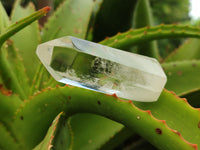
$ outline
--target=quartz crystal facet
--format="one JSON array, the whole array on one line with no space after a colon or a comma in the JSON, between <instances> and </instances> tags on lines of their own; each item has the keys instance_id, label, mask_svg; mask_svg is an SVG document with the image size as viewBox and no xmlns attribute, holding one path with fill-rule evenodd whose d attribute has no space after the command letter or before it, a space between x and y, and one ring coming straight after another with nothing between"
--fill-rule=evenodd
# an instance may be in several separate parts
<instances>
[{"instance_id":1,"label":"quartz crystal facet","mask_svg":"<svg viewBox=\"0 0 200 150\"><path fill-rule=\"evenodd\" d=\"M60 38L39 45L36 52L39 58L43 64L52 76L58 81L67 84L84 88L108 94L116 93L116 95L122 98L138 101L142 101L147 102L156 101L162 91L167 80L166 76L157 60L155 59L140 55L127 52L117 49L69 36Z\"/></svg>"}]
</instances>

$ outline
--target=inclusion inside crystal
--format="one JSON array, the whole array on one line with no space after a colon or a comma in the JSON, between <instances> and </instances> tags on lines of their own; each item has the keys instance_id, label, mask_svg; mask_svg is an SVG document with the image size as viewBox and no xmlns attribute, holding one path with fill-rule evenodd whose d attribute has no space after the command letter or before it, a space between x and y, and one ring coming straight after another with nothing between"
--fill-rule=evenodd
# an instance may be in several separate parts
<instances>
[{"instance_id":1,"label":"inclusion inside crystal","mask_svg":"<svg viewBox=\"0 0 200 150\"><path fill-rule=\"evenodd\" d=\"M67 36L69 37L65 37L44 43L38 46L37 50L37 54L44 65L53 77L58 81L64 83L105 93L111 94L116 93L120 97L133 100L140 101L156 101L158 98L166 82L166 76L163 71L159 63L155 59L123 51L98 44L73 37Z\"/></svg>"}]
</instances>

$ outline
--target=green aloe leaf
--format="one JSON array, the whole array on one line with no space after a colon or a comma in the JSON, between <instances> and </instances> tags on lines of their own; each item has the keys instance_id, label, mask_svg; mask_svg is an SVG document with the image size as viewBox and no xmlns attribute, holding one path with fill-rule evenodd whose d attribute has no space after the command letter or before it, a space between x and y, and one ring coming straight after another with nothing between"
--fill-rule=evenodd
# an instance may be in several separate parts
<instances>
[{"instance_id":1,"label":"green aloe leaf","mask_svg":"<svg viewBox=\"0 0 200 150\"><path fill-rule=\"evenodd\" d=\"M121 145L125 145L123 144L127 142L126 141L128 138L133 139L131 138L137 137L137 135L134 131L129 129L130 128L124 127L121 128L121 129L117 131L117 133L110 138L105 144L101 146L100 150L111 150L121 146ZM135 141L134 142L135 144Z\"/></svg>"},{"instance_id":2,"label":"green aloe leaf","mask_svg":"<svg viewBox=\"0 0 200 150\"><path fill-rule=\"evenodd\" d=\"M14 139L8 130L7 132L7 128L1 123L0 124L0 133L1 137L0 144L0 149L5 150L20 150L21 148L19 144L17 142L15 138Z\"/></svg>"},{"instance_id":3,"label":"green aloe leaf","mask_svg":"<svg viewBox=\"0 0 200 150\"><path fill-rule=\"evenodd\" d=\"M2 86L4 85L1 85L0 90L1 91L0 96L0 122L3 122L6 126L8 129L12 121L14 114L18 108L22 105L22 102L18 96L13 94L12 92L8 90L4 87Z\"/></svg>"},{"instance_id":4,"label":"green aloe leaf","mask_svg":"<svg viewBox=\"0 0 200 150\"><path fill-rule=\"evenodd\" d=\"M1 54L0 55L1 59L0 60L1 72L3 75L2 77L5 84L14 92L20 94L20 96L22 99L26 99L28 95L28 85L27 78L25 74L25 71L23 66L19 60L19 57L15 50L15 47L13 47L12 42L9 40L8 39L9 38L14 34L23 28L39 18L46 14L50 9L49 7L46 7L21 20L8 27L5 31L1 33L0 38L0 47L1 47L3 43L7 40L7 42L1 50ZM9 51L6 50L9 49ZM16 64L17 62L17 66Z\"/></svg>"},{"instance_id":5,"label":"green aloe leaf","mask_svg":"<svg viewBox=\"0 0 200 150\"><path fill-rule=\"evenodd\" d=\"M177 49L170 54L164 61L167 62L177 61L186 60L200 59L200 40L198 39L190 39L188 40L182 45Z\"/></svg>"},{"instance_id":6,"label":"green aloe leaf","mask_svg":"<svg viewBox=\"0 0 200 150\"><path fill-rule=\"evenodd\" d=\"M134 11L134 26L135 28L139 28L147 26L152 26L153 24L153 18L150 5L150 1L148 0L138 0L136 6L135 10ZM142 43L137 46L138 52L140 54L148 56L153 57L159 60L159 55L158 51L157 42L155 41L151 42ZM142 18L144 19L141 19Z\"/></svg>"},{"instance_id":7,"label":"green aloe leaf","mask_svg":"<svg viewBox=\"0 0 200 150\"><path fill-rule=\"evenodd\" d=\"M0 3L0 34L8 27L10 23L9 18L6 12L6 11L3 6L1 0ZM0 76L0 83L4 83L3 82L1 78Z\"/></svg>"},{"instance_id":8,"label":"green aloe leaf","mask_svg":"<svg viewBox=\"0 0 200 150\"><path fill-rule=\"evenodd\" d=\"M119 33L113 37L107 38L99 43L112 47L119 48L123 49L128 47L146 42L150 42L150 41L162 39L167 38L176 38L191 37L200 38L200 33L199 35L200 29L199 27L195 27L182 25L172 25L174 24L166 25L162 24L157 26L152 27L146 26L148 27L137 29L135 30L131 29L128 31L123 33Z\"/></svg>"},{"instance_id":9,"label":"green aloe leaf","mask_svg":"<svg viewBox=\"0 0 200 150\"><path fill-rule=\"evenodd\" d=\"M33 22L38 19L45 15L50 9L49 7L44 7L46 8L41 9L27 17L20 20L16 22L4 30L5 31L1 33L0 36L0 47L1 47L3 43L7 40L13 35L17 33L19 31Z\"/></svg>"},{"instance_id":10,"label":"green aloe leaf","mask_svg":"<svg viewBox=\"0 0 200 150\"><path fill-rule=\"evenodd\" d=\"M2 77L2 79L4 83L9 89L13 91L13 93L19 94L22 99L26 99L28 95L28 90L29 86L28 83L28 79L26 75L24 67L17 53L12 41L10 40L9 39L3 47L2 46L0 57L0 65Z\"/></svg>"},{"instance_id":11,"label":"green aloe leaf","mask_svg":"<svg viewBox=\"0 0 200 150\"><path fill-rule=\"evenodd\" d=\"M33 79L31 89L30 87L29 95L32 95L35 94L33 93L42 89L42 84L45 84L42 82L42 78L44 80L43 78L44 70L46 71L43 65L42 66L41 62L37 70ZM52 79L54 83L56 81L52 78L54 77L51 77L45 80L52 81ZM49 83L48 85L50 87L51 87Z\"/></svg>"},{"instance_id":12,"label":"green aloe leaf","mask_svg":"<svg viewBox=\"0 0 200 150\"><path fill-rule=\"evenodd\" d=\"M43 32L42 38L42 42L43 42L57 38L68 35L83 38L85 38L90 19L94 4L93 0L67 0L62 3L53 15L54 16L50 17L48 23L46 23L44 28L43 29L42 34ZM68 15L63 15L63 14L67 14Z\"/></svg>"},{"instance_id":13,"label":"green aloe leaf","mask_svg":"<svg viewBox=\"0 0 200 150\"><path fill-rule=\"evenodd\" d=\"M10 68L8 71L10 71L10 73L8 72L7 74L5 70L3 70L5 76L2 76L3 79L5 79L5 82L4 82L6 86L13 90L13 92L17 92L19 88L15 89L13 85L13 88L8 86L12 86L10 79L12 75L11 75L12 73L15 74L16 79L19 84L19 87L23 88L20 90L25 92L24 93L27 97L29 90L30 86L29 85L29 80L26 73L26 70L22 61L21 57L19 55L18 51L15 47L14 43L10 40L8 40L5 45L5 48L2 48L2 57L3 57L7 58L4 61L5 65L7 63ZM2 69L4 68L2 65Z\"/></svg>"},{"instance_id":14,"label":"green aloe leaf","mask_svg":"<svg viewBox=\"0 0 200 150\"><path fill-rule=\"evenodd\" d=\"M104 145L107 142L116 134L123 128L123 125L108 119L104 117L90 114L77 114L72 117L71 118L69 123L71 126L71 127L73 134L73 141L71 145L72 149L75 150L81 150L79 149L86 150L91 150L98 149Z\"/></svg>"},{"instance_id":15,"label":"green aloe leaf","mask_svg":"<svg viewBox=\"0 0 200 150\"><path fill-rule=\"evenodd\" d=\"M10 22L9 23L9 18L0 0L0 34L9 26Z\"/></svg>"},{"instance_id":16,"label":"green aloe leaf","mask_svg":"<svg viewBox=\"0 0 200 150\"><path fill-rule=\"evenodd\" d=\"M52 145L54 149L59 149L66 150L70 149L77 150L91 150L99 148L106 142L110 140L116 132L118 133L123 126L118 123L115 122L100 116L95 115L81 114L77 114L69 119L65 116L61 116L59 120L59 122L56 127L56 131L53 133L53 137L51 140L51 145ZM49 129L45 139L48 137ZM100 136L95 136L98 134ZM52 124L51 127L49 128L52 128Z\"/></svg>"},{"instance_id":17,"label":"green aloe leaf","mask_svg":"<svg viewBox=\"0 0 200 150\"><path fill-rule=\"evenodd\" d=\"M125 125L139 134L151 143L157 147L164 150L169 148L174 150L183 149L197 149L197 143L199 147L199 136L193 136L199 134L199 119L200 111L191 107L186 101L179 98L175 95L165 90L162 93L158 101L153 103L144 103L134 102L135 106L131 101L125 101L118 98L114 95L108 95L88 90L75 87L70 87L66 86L61 88L49 89L33 97L33 99L25 104L17 113L15 117L16 118L13 123L13 130L12 130L19 141L24 144L24 148L31 149L40 142L45 135L52 121L60 112L65 111L67 115L78 113L94 113L112 119ZM41 125L35 128L37 124ZM187 132L189 128L190 132ZM162 120L166 120L166 122Z\"/></svg>"},{"instance_id":18,"label":"green aloe leaf","mask_svg":"<svg viewBox=\"0 0 200 150\"><path fill-rule=\"evenodd\" d=\"M101 8L102 9L102 7L101 7L103 2L103 0L96 0L94 4L94 6L91 16L88 29L86 38L84 39L91 41L94 39L93 32L94 32L94 28L95 24L94 26L96 19L97 15Z\"/></svg>"},{"instance_id":19,"label":"green aloe leaf","mask_svg":"<svg viewBox=\"0 0 200 150\"><path fill-rule=\"evenodd\" d=\"M14 41L15 45L19 50L20 56L22 57L24 65L27 71L27 74L30 80L32 81L33 76L35 73L38 67L39 63L38 59L35 53L37 45L38 45L41 40L39 30L39 26L37 21L36 21L25 28L18 33L14 35L11 39ZM34 13L35 12L35 8L33 4L31 3L28 4L25 8L20 5L21 0L17 0L14 5L14 6L11 17L11 22L14 23L23 18ZM31 63L31 67L30 65Z\"/></svg>"},{"instance_id":20,"label":"green aloe leaf","mask_svg":"<svg viewBox=\"0 0 200 150\"><path fill-rule=\"evenodd\" d=\"M65 113L62 113L60 116L59 120L57 124L56 130L54 136L54 137L51 142L51 144L54 149L58 149L65 150L73 149L73 145L72 147L74 140L73 142L74 136L71 126L69 122L70 122L70 118L69 120L68 117Z\"/></svg>"},{"instance_id":21,"label":"green aloe leaf","mask_svg":"<svg viewBox=\"0 0 200 150\"><path fill-rule=\"evenodd\" d=\"M200 70L199 72L200 66L200 61L196 60L191 61L187 60L189 61L176 61L167 63L163 63L162 66L164 69L168 80L165 87L166 89L174 91L177 95L181 96L191 92L200 88Z\"/></svg>"},{"instance_id":22,"label":"green aloe leaf","mask_svg":"<svg viewBox=\"0 0 200 150\"><path fill-rule=\"evenodd\" d=\"M178 97L172 92L171 93L164 90L159 99L156 103L151 103L143 104L145 103L134 102L135 105L141 109L146 110L151 110L152 115L158 119L162 119L166 121L167 126L177 131L172 131L182 138L182 135L186 140L190 142L198 144L198 149L199 147L199 136L195 136L200 133L199 126L200 125L199 118L200 110L194 108L189 105L186 99L182 99ZM192 129L194 131L189 132L188 133L188 129ZM171 147L167 148L171 150Z\"/></svg>"},{"instance_id":23,"label":"green aloe leaf","mask_svg":"<svg viewBox=\"0 0 200 150\"><path fill-rule=\"evenodd\" d=\"M62 114L61 112L54 120L51 125L50 128L49 128L47 133L45 137L40 144L35 147L34 150L48 150L52 148L53 147L55 148L52 143L55 136L56 130L59 130L58 124L59 122L59 120ZM66 133L67 135L67 132Z\"/></svg>"}]
</instances>

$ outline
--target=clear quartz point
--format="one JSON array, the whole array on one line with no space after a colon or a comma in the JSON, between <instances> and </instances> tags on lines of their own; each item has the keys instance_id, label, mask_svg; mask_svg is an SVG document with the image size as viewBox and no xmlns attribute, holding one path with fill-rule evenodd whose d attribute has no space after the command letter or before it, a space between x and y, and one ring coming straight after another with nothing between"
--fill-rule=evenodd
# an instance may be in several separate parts
<instances>
[{"instance_id":1,"label":"clear quartz point","mask_svg":"<svg viewBox=\"0 0 200 150\"><path fill-rule=\"evenodd\" d=\"M157 100L161 93L167 80L166 76L157 60L153 58L127 52L117 49L109 47L70 36L60 38L39 45L36 52L39 58L43 64L52 76L58 81L67 84L84 88L108 94L116 93L116 95L122 98L138 101L151 102Z\"/></svg>"}]
</instances>

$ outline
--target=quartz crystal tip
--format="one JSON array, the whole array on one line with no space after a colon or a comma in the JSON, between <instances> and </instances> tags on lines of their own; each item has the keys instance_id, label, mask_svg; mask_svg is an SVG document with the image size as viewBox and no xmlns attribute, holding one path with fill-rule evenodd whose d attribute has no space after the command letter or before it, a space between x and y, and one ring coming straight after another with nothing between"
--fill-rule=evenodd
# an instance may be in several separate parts
<instances>
[{"instance_id":1,"label":"quartz crystal tip","mask_svg":"<svg viewBox=\"0 0 200 150\"><path fill-rule=\"evenodd\" d=\"M119 97L123 98L137 101L150 102L156 101L159 97L166 83L167 79L165 74L162 68L159 63L156 59L132 53L127 52L95 43L70 36L59 38L39 45L36 52L39 58L43 64L52 76L58 81L67 84L92 90L108 94L112 94L114 93Z\"/></svg>"}]
</instances>

